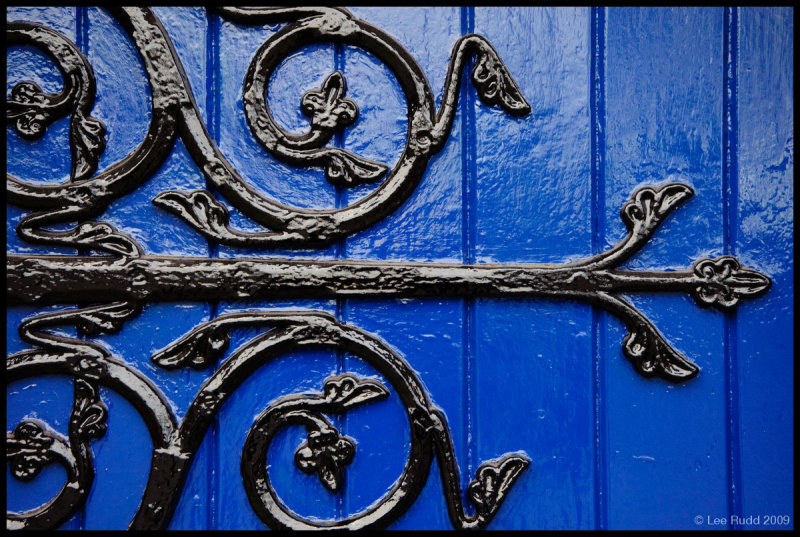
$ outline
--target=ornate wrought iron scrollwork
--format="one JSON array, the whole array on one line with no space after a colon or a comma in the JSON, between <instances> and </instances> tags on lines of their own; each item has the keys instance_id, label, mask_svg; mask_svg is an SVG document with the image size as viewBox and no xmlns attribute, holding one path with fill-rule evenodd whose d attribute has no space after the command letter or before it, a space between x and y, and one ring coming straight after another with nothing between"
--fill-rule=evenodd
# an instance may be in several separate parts
<instances>
[{"instance_id":1,"label":"ornate wrought iron scrollwork","mask_svg":"<svg viewBox=\"0 0 800 537\"><path fill-rule=\"evenodd\" d=\"M44 349L19 352L7 358L7 381L43 374L76 374L76 401L71 424L76 423L74 437L67 441L48 431L45 425L30 420L22 421L8 437L7 457L19 478L32 478L37 469L71 448L82 456L84 474L92 475L88 440L103 433L104 406L97 400L95 384L106 385L122 394L141 412L151 434L154 447L150 474L140 507L131 525L132 529L165 528L176 506L189 468L213 416L236 388L263 364L294 349L307 346L326 347L347 351L369 363L393 385L406 409L411 433L411 452L403 473L383 498L363 512L342 521L328 522L302 518L282 503L270 485L264 458L274 430L291 422L307 426L308 442L299 447L294 460L305 471L314 471L332 492L340 489L344 467L351 461L355 447L353 441L340 435L323 413L338 413L387 396L389 391L376 381L345 374L327 379L321 394L303 394L285 397L272 403L251 428L242 456L242 475L249 498L259 516L272 527L292 529L385 527L403 513L422 490L435 450L454 526L473 529L485 526L498 510L507 492L528 461L522 454L506 454L502 459L482 465L469 489L478 512L471 517L462 508L454 450L444 415L431 402L423 386L409 364L375 336L336 321L332 316L321 312L255 312L223 315L201 326L152 357L153 363L174 367L202 348L220 356L226 348L227 331L240 324L274 326L231 354L202 386L179 424L160 391L136 369L112 357L101 345L46 332L42 329L64 323L91 326L109 332L120 329L122 320L136 312L125 303L50 314L27 321L19 328L23 339ZM39 512L6 515L9 528L50 527L41 523L59 524L84 503L87 485L65 499L57 498L59 517Z\"/></svg>"},{"instance_id":2,"label":"ornate wrought iron scrollwork","mask_svg":"<svg viewBox=\"0 0 800 537\"><path fill-rule=\"evenodd\" d=\"M421 179L431 157L442 148L452 127L462 71L473 56L472 82L483 103L519 117L531 109L493 47L482 36L467 35L455 43L438 111L425 75L409 53L387 34L342 10L330 8L221 8L221 15L242 24L290 22L258 48L244 81L244 110L252 133L271 155L294 166L323 166L328 180L341 188L382 181L370 195L338 209L302 209L281 204L258 193L237 173L207 133L182 66L162 25L149 9L115 8L111 10L140 53L151 87L152 117L147 136L131 154L93 177L104 146L104 126L89 115L95 94L92 67L72 42L53 30L27 23L11 23L6 32L10 44L31 44L52 56L64 76L64 90L48 96L31 82L17 83L7 103L7 118L23 136L37 137L54 118L70 114L71 181L61 185L35 185L7 175L8 201L32 211L16 229L25 241L87 248L104 256L7 256L7 297L9 304L89 304L78 309L40 314L20 323L20 337L35 348L7 356L7 382L41 374L62 374L75 378L75 400L66 438L38 420L25 419L7 434L7 459L17 479L33 479L45 464L60 462L67 470L67 484L49 504L24 514L7 513L8 528L45 529L61 524L85 502L94 474L90 442L104 433L107 410L98 395L101 384L125 396L144 418L154 442L150 475L131 529L166 528L175 508L189 468L213 416L237 387L259 366L298 347L311 346L347 351L367 362L385 378L404 404L411 433L411 449L404 470L385 495L365 510L338 522L303 518L282 502L270 482L265 458L274 432L289 423L306 426L308 440L297 448L294 462L302 471L315 474L332 494L341 491L357 446L325 417L384 399L390 390L379 382L345 373L326 379L321 392L290 395L272 402L250 429L241 458L242 477L253 509L269 527L299 529L384 527L402 515L420 494L435 454L451 521L456 528L485 528L529 462L523 453L510 453L480 466L466 492L476 511L470 516L463 505L453 444L444 414L433 405L419 378L404 358L375 336L320 312L246 312L223 315L197 327L151 357L159 367L207 369L225 356L234 326L255 325L269 328L225 358L200 389L180 423L161 392L144 374L113 356L101 343L51 333L55 325L76 325L88 336L115 332L139 313L143 301L307 297L406 296L535 296L585 301L611 312L628 326L622 351L640 374L681 382L698 374L698 367L671 346L648 319L621 295L636 292L686 292L702 306L729 309L768 290L770 279L729 256L699 260L689 270L664 272L620 270L619 266L641 249L668 215L694 194L690 186L675 182L639 189L620 211L628 236L607 252L562 265L455 265L424 263L185 258L148 256L132 238L103 222L86 221L147 180L162 165L179 135L204 176L233 206L268 230L249 234L230 227L227 209L207 190L161 192L152 202L182 219L196 231L220 243L237 246L322 247L370 226L403 204ZM396 76L408 104L408 127L404 151L394 168L324 144L357 117L358 105L346 96L347 84L342 72L331 73L319 89L307 92L299 103L311 126L302 136L286 132L274 121L267 103L270 76L283 59L304 45L321 40L360 46L385 63ZM56 231L45 227L76 221L72 230Z\"/></svg>"},{"instance_id":3,"label":"ornate wrought iron scrollwork","mask_svg":"<svg viewBox=\"0 0 800 537\"><path fill-rule=\"evenodd\" d=\"M106 427L107 408L100 399L96 383L77 376L74 381L75 392L67 439L51 429L43 422L33 419L26 419L17 424L13 432L7 434L7 459L15 478L27 481L34 479L45 465L57 461L67 470L67 481L58 495L46 504L24 515L11 514L7 516L7 529L43 530L58 526L69 518L86 501L94 476L90 440L105 435Z\"/></svg>"}]
</instances>

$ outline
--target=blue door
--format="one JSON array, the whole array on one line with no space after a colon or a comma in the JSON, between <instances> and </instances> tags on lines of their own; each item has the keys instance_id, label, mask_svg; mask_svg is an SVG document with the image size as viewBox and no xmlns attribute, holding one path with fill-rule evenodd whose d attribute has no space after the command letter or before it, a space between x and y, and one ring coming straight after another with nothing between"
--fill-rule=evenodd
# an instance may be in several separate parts
<instances>
[{"instance_id":1,"label":"blue door","mask_svg":"<svg viewBox=\"0 0 800 537\"><path fill-rule=\"evenodd\" d=\"M7 527L11 529L247 529L332 527L410 529L793 529L793 13L791 8L255 8L14 8L7 9Z\"/></svg>"}]
</instances>

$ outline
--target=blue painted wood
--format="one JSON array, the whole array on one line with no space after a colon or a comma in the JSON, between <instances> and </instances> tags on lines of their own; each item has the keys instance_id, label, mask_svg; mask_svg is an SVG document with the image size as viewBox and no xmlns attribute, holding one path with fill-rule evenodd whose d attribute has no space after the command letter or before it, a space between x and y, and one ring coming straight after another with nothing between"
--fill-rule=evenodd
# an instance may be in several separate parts
<instances>
[{"instance_id":1,"label":"blue painted wood","mask_svg":"<svg viewBox=\"0 0 800 537\"><path fill-rule=\"evenodd\" d=\"M87 15L88 57L95 70L98 96L93 113L107 125L107 148L100 162L100 170L125 156L142 141L150 120L149 87L142 63L137 52L119 25L105 10L89 7ZM101 219L132 235L149 253L166 255L209 256L209 243L201 236L186 232L181 223L155 207L151 201L158 193L171 188L190 190L205 187L205 180L179 140L170 156L158 172L143 185L130 194L110 204ZM118 333L104 339L117 354L146 373L169 398L177 415L182 416L200 386L210 373L190 370L164 371L150 362L149 357L198 324L212 318L209 303L147 304L141 314ZM85 529L126 528L138 508L149 470L151 442L143 423L133 408L128 406L108 411L123 416L115 430L125 433L113 448L102 443L115 440L110 434L95 443L109 454L106 460L96 459L97 479L86 507ZM205 57L203 48L195 48L193 40L199 37L203 43L206 22L203 9L157 11L175 44L197 100L203 104L205 100ZM208 495L207 476L212 470L209 447L204 445L195 463L171 527L194 528L205 522ZM115 508L110 510L103 498L116 497ZM127 422L137 429L125 431ZM191 500L199 495L204 501Z\"/></svg>"},{"instance_id":2,"label":"blue painted wood","mask_svg":"<svg viewBox=\"0 0 800 537\"><path fill-rule=\"evenodd\" d=\"M513 119L478 102L473 106L475 158L471 175L474 216L470 219L475 263L561 262L590 255L592 222L589 87L589 9L517 8L509 10L475 9L475 32L487 37L507 64L533 108L533 117ZM539 300L495 300L477 299L470 328L472 397L474 405L472 452L475 464L513 450L524 450L533 462L508 496L503 516L491 526L500 529L588 529L594 526L592 329L591 308L585 304ZM496 158L498 154L514 155L514 159Z\"/></svg>"},{"instance_id":3,"label":"blue painted wood","mask_svg":"<svg viewBox=\"0 0 800 537\"><path fill-rule=\"evenodd\" d=\"M463 361L463 307L460 300L401 300L393 301L347 300L340 306L341 318L381 337L407 359L420 374L435 404L445 412L452 431L457 460L462 473L462 488L472 479L467 467L464 423L466 419ZM462 147L463 117L458 113L446 145L431 161L424 177L407 202L397 211L373 227L344 241L342 258L353 259L377 258L408 261L459 262L463 256L462 229ZM348 151L392 165L398 158L405 142L406 102L391 73L373 57L358 49L348 46L343 49L342 63L350 93L361 109L359 121L344 134L343 144ZM360 442L348 479L352 485L345 499L344 515L356 513L379 499L401 474L411 448L408 420L397 397L347 414L345 430ZM461 14L458 8L355 8L353 14L381 28L392 28L392 33L417 61L428 79L436 100L440 102L448 61L455 42L461 35ZM433 468L418 502L393 527L399 529L450 529L438 468ZM369 374L374 372L360 360L350 357L344 360L345 370ZM344 202L350 203L370 190L362 187L344 195Z\"/></svg>"},{"instance_id":4,"label":"blue painted wood","mask_svg":"<svg viewBox=\"0 0 800 537\"><path fill-rule=\"evenodd\" d=\"M695 197L668 219L647 246L626 265L632 268L684 268L700 257L723 254L722 129L723 9L608 9L606 23L606 146L604 237L606 247L615 244L625 233L618 211L633 190L640 184L680 180L693 185ZM727 516L725 376L724 317L719 312L699 309L688 296L641 296L629 297L659 328L666 338L693 358L702 370L694 380L678 386L640 378L621 355L620 346L625 330L618 320L602 315L601 376L605 425L600 438L605 449L607 518L608 528L696 529L695 515Z\"/></svg>"},{"instance_id":5,"label":"blue painted wood","mask_svg":"<svg viewBox=\"0 0 800 537\"><path fill-rule=\"evenodd\" d=\"M533 107L530 115L517 119L481 103L465 74L453 130L408 201L381 222L324 250L233 249L208 241L150 202L159 191L208 188L180 139L162 168L140 188L114 203L98 217L131 234L149 254L213 257L261 256L480 263L567 262L612 246L625 234L618 210L638 186L678 180L692 184L696 196L667 220L650 243L626 265L634 269L684 269L699 257L729 253L774 279L770 293L728 315L699 308L689 296L629 296L676 347L701 366L699 377L679 386L638 376L619 350L625 330L618 320L585 304L566 301L470 299L359 300L149 304L117 334L100 338L116 356L145 372L166 395L179 419L210 371L163 371L148 358L201 322L235 310L320 309L378 336L409 361L450 423L464 490L480 463L510 451L524 451L532 460L489 527L493 529L738 529L731 516L780 516L767 527L793 527L792 455L793 141L792 12L787 8L354 8L351 12L394 36L420 64L439 103L453 44L471 31L488 37ZM338 208L372 192L370 184L346 192L329 185L321 169L296 169L274 160L251 135L242 106L242 79L257 48L283 25L247 26L229 22L203 8L156 8L174 43L211 136L241 175L273 199L303 207ZM262 367L238 389L218 414L191 469L170 529L264 529L244 493L239 467L243 441L256 416L280 395L320 390L326 376L348 370L381 380L381 376L352 355L321 350L292 353ZM299 133L309 124L298 108L301 96L340 69L360 110L359 120L329 143L390 165L398 160L405 140L406 103L391 73L372 56L354 47L319 43L287 58L272 80L269 104L279 124ZM281 498L300 514L327 519L355 514L380 498L400 473L409 449L408 421L396 395L335 418L334 424L358 442L343 495L333 495L290 462L305 433L299 426L282 431L269 452L271 477ZM82 8L9 8L6 19L36 21L59 30L79 45L94 67L98 90L93 112L109 130L101 171L138 145L150 121L149 91L141 60L118 24L103 9ZM151 445L142 420L125 399L105 389L100 394L109 408L109 434L93 443L97 476L87 505L63 529L126 528L139 502L147 475ZM60 182L68 178L67 120L59 120L40 141L26 142L7 126L7 171L31 181ZM44 377L7 386L7 429L26 417L40 418L65 434L72 400L72 383L65 377ZM422 494L392 529L451 529L435 463ZM25 78L57 92L62 80L50 60L32 49L12 46L7 52L7 90ZM60 487L65 473L53 464L31 483L20 483L7 471L8 509L21 510L46 502ZM7 204L7 250L16 253L78 253L66 248L46 248L22 243L13 229L27 212ZM60 307L7 309L7 353L27 348L15 331L23 318ZM219 196L239 230L259 229ZM239 328L232 334L231 350L260 332Z\"/></svg>"},{"instance_id":6,"label":"blue painted wood","mask_svg":"<svg viewBox=\"0 0 800 537\"><path fill-rule=\"evenodd\" d=\"M6 154L6 171L33 182L59 183L68 180L70 167L68 144L68 118L53 123L43 137L37 142L29 142L21 138L11 126L7 128ZM42 419L59 432L66 434L73 396L72 380L65 377L46 376L18 381L7 385L7 424L12 427L24 418ZM62 78L58 70L45 55L30 47L14 47L7 50L7 93L20 80L31 80L47 91L56 92L61 88ZM66 474L62 467L53 466L44 469L41 476L32 482L24 483L14 478L7 468L7 509L23 511L47 502L61 489ZM76 40L76 8L28 8L14 7L7 10L7 21L26 20L52 27L71 39ZM15 227L27 212L7 204L6 216L7 222L6 240L8 251L43 254L55 250L63 254L77 254L76 250L66 248L50 249L25 244L16 236ZM17 327L22 320L38 311L62 309L58 307L44 308L16 307L6 311L6 352L10 354L28 348L18 336ZM78 530L83 528L83 511L78 511L61 529ZM67 328L63 332L75 336L75 330Z\"/></svg>"},{"instance_id":7,"label":"blue painted wood","mask_svg":"<svg viewBox=\"0 0 800 537\"><path fill-rule=\"evenodd\" d=\"M762 269L773 278L773 288L763 300L740 309L732 340L738 375L734 384L739 434L733 441L739 447L738 486L741 493L738 516L761 515L780 518L760 522L764 528L779 529L794 527L793 510L793 438L793 384L787 380L793 378L793 251L793 12L791 8L770 9L738 8L738 49L736 107L737 128L736 161L738 166L736 200L732 207L732 248L743 262Z\"/></svg>"},{"instance_id":8,"label":"blue painted wood","mask_svg":"<svg viewBox=\"0 0 800 537\"><path fill-rule=\"evenodd\" d=\"M23 139L11 125L7 126L6 161L7 172L27 181L56 184L68 181L70 168L70 152L63 149L68 147L69 118L63 118L54 122L40 139L34 142ZM31 80L47 92L57 92L62 86L62 77L57 68L45 54L31 47L13 47L7 50L7 95L15 84L23 80ZM17 7L7 9L7 21L24 20L45 25L60 32L72 40L76 40L77 21L74 8L24 8ZM68 248L46 249L24 243L16 236L15 228L27 212L15 206L7 205L6 243L20 252L43 253L54 250L63 254L75 254L77 250Z\"/></svg>"}]
</instances>

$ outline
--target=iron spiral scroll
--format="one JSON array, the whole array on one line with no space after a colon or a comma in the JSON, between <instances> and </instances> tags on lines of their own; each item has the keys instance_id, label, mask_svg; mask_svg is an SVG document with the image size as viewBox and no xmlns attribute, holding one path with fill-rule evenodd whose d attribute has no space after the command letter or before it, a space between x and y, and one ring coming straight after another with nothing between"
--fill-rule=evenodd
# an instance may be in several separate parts
<instances>
[{"instance_id":1,"label":"iron spiral scroll","mask_svg":"<svg viewBox=\"0 0 800 537\"><path fill-rule=\"evenodd\" d=\"M54 60L64 77L64 90L51 96L29 81L15 85L7 102L7 120L25 138L40 138L52 121L70 114L71 181L58 185L32 184L7 174L8 202L32 211L16 229L30 243L76 247L99 254L93 256L7 255L7 298L9 305L81 304L80 308L34 315L19 324L20 338L34 348L7 356L7 383L50 373L74 378L74 401L66 437L38 419L24 419L7 434L7 459L15 478L33 480L45 465L57 462L67 469L67 482L51 502L25 513L7 513L8 529L49 529L61 524L84 505L94 478L91 441L104 435L108 410L99 395L100 385L113 389L131 402L146 423L153 442L150 475L131 529L166 529L176 507L190 467L214 415L241 383L262 365L298 348L315 347L351 353L376 369L389 384L343 372L327 379L317 392L285 396L272 402L253 422L240 459L243 482L254 511L271 528L310 529L384 528L403 514L421 493L435 455L451 523L458 529L480 529L489 523L530 461L523 453L508 453L481 465L466 492L474 514L463 504L458 466L448 424L408 362L380 338L318 311L257 311L226 314L198 326L150 358L160 368L205 370L225 358L200 389L180 422L167 400L151 380L96 341L63 336L52 329L72 325L90 337L117 332L150 301L298 298L465 296L519 296L586 301L619 317L627 326L622 352L640 374L679 383L696 376L699 368L669 344L652 323L620 294L639 292L686 292L701 306L730 310L742 299L758 297L769 289L770 278L728 256L699 260L687 271L631 271L618 268L645 245L665 218L694 194L690 185L674 182L638 189L620 211L628 235L607 252L565 264L475 265L236 258L220 259L150 256L133 238L105 222L93 221L113 201L133 191L161 167L179 136L208 182L243 214L266 229L247 233L231 227L227 210L208 190L160 192L152 201L206 237L229 246L321 248L369 227L397 209L415 190L431 157L444 147L454 120L462 72L473 57L472 83L484 104L524 117L531 108L493 47L480 35L463 36L454 46L439 109L421 68L404 48L382 31L338 8L220 8L222 16L241 24L289 23L258 48L244 81L244 111L253 135L272 156L293 166L322 166L329 181L340 189L380 182L369 195L337 209L306 209L284 205L261 194L239 175L209 136L170 38L153 12L145 8L110 9L141 55L151 89L152 117L146 137L130 155L95 175L105 144L105 126L90 114L95 95L94 70L75 44L56 31L30 23L7 24L7 43L37 46ZM374 55L393 71L409 106L405 149L394 168L324 144L358 117L357 103L346 97L347 81L341 72L330 73L321 88L307 92L299 103L311 126L305 135L289 134L276 123L268 106L269 80L279 64L303 45L324 41L355 45ZM355 440L341 433L328 416L387 398L392 387L407 413L412 445L404 469L390 489L370 507L343 520L322 521L297 515L274 491L267 470L268 447L277 430L288 425L304 425L308 439L296 450L294 463L333 493L339 493L356 450ZM226 356L232 328L241 326L260 326L261 333ZM73 223L74 229L46 229L55 225Z\"/></svg>"}]
</instances>

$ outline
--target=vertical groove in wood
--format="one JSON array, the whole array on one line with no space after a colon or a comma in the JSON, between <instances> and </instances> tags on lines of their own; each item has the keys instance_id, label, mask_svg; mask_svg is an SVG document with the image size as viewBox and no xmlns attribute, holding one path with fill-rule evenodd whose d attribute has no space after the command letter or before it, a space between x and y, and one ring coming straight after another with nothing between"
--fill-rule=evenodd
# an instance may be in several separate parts
<instances>
[{"instance_id":1,"label":"vertical groove in wood","mask_svg":"<svg viewBox=\"0 0 800 537\"><path fill-rule=\"evenodd\" d=\"M768 8L756 6L736 9L736 90L735 157L737 190L734 247L739 261L764 272L772 279L772 286L764 296L738 306L735 344L737 372L739 472L738 505L743 514L771 513L788 517L765 526L763 516L759 526L736 527L746 529L791 529L794 525L794 394L793 375L797 365L794 359L794 228L795 224L794 137L794 13L792 7Z\"/></svg>"},{"instance_id":2,"label":"vertical groove in wood","mask_svg":"<svg viewBox=\"0 0 800 537\"><path fill-rule=\"evenodd\" d=\"M88 53L88 28L89 24L88 17L88 8L85 6L78 6L76 9L76 43L81 52L85 55Z\"/></svg>"},{"instance_id":3,"label":"vertical groove in wood","mask_svg":"<svg viewBox=\"0 0 800 537\"><path fill-rule=\"evenodd\" d=\"M605 178L604 173L605 151L605 87L604 82L605 70L605 7L591 7L590 26L591 41L590 107L592 135L591 144L592 167L591 174L592 204L592 253L597 254L603 249L605 238ZM599 350L605 348L605 315L593 306L592 313L592 346L594 389L594 434L595 452L594 456L595 470L594 496L595 506L595 528L601 530L606 529L606 495L607 489L605 479L606 469L605 444L605 400L604 393L605 373Z\"/></svg>"},{"instance_id":4,"label":"vertical groove in wood","mask_svg":"<svg viewBox=\"0 0 800 537\"><path fill-rule=\"evenodd\" d=\"M471 264L475 262L474 250L476 231L475 215L476 199L476 168L475 93L470 83L462 83L459 101L463 125L462 139L462 263ZM475 349L475 301L471 298L465 298L463 308L463 353L462 358L464 378L462 382L464 409L463 414L465 439L464 452L468 465L463 474L468 483L477 465L477 440L474 436L477 429L475 425L477 388L475 362L472 355ZM461 35L475 33L475 18L474 7L461 7ZM473 60L469 59L462 76L468 81L473 67Z\"/></svg>"},{"instance_id":5,"label":"vertical groove in wood","mask_svg":"<svg viewBox=\"0 0 800 537\"><path fill-rule=\"evenodd\" d=\"M723 129L723 159L722 182L723 210L723 247L725 254L735 255L737 207L738 209L737 103L738 8L727 6L725 10L724 22ZM737 319L735 313L727 313L725 317L724 344L725 369L726 417L726 444L727 454L726 461L728 480L728 493L729 521L735 515L741 518L741 462L739 442L740 434L738 361L737 350ZM729 528L734 529L731 521Z\"/></svg>"},{"instance_id":6,"label":"vertical groove in wood","mask_svg":"<svg viewBox=\"0 0 800 537\"><path fill-rule=\"evenodd\" d=\"M206 108L208 117L206 118L210 135L215 143L219 145L219 115L220 111L219 94L219 16L206 7L208 25L206 51ZM208 507L206 522L206 529L211 530L218 529L217 502L219 495L219 469L218 461L220 456L219 445L218 423L215 416L208 434L212 435L211 443L212 451L209 472L207 476L207 490L212 494L208 501ZM208 239L209 255L212 259L218 257L218 246L215 240ZM219 301L212 301L210 305L210 319L217 317ZM213 192L212 186L206 178L206 187Z\"/></svg>"}]
</instances>

